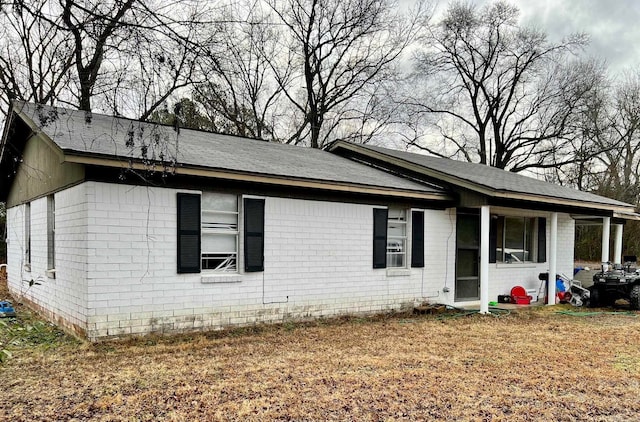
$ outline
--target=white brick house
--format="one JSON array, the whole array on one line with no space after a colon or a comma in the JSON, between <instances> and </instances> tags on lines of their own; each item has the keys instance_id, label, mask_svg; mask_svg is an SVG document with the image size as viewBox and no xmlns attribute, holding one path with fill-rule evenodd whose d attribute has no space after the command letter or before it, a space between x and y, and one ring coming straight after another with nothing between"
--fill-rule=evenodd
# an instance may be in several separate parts
<instances>
[{"instance_id":1,"label":"white brick house","mask_svg":"<svg viewBox=\"0 0 640 422\"><path fill-rule=\"evenodd\" d=\"M457 240L455 264L455 302L468 302L479 299L480 312L487 312L489 300L495 300L497 294L507 294L512 286L536 287L538 274L543 271L554 275L549 278L554 281L556 273L572 276L575 228L576 221L602 225L602 261L621 264L623 224L627 219L639 219L632 205L596 195L548 183L488 166L439 158L365 145L359 145L338 141L328 147L331 152L395 173L410 176L414 179L437 184L455 197L457 216L456 224ZM554 304L556 297L555 287L546 291L548 304ZM611 225L616 228L613 255L609 249Z\"/></svg>"},{"instance_id":2,"label":"white brick house","mask_svg":"<svg viewBox=\"0 0 640 422\"><path fill-rule=\"evenodd\" d=\"M418 175L414 169L380 168L380 163L345 154L348 144L334 144L333 153L182 129L177 133L173 128L45 106L17 103L11 109L0 149L0 200L7 201L8 287L14 295L80 336L96 339L133 334L176 332L343 314L368 313L410 307L425 301L459 305L484 304L518 284L538 288L537 275L555 265L558 272L570 272L573 264L574 220L577 212L614 218L634 211L632 206L603 198L596 203L579 196L580 205L536 207L525 201L491 206L491 215L503 238L524 232L523 246L501 244L492 236L493 264L479 260L482 205L474 209L451 182ZM489 266L486 276L476 266Z\"/></svg>"}]
</instances>

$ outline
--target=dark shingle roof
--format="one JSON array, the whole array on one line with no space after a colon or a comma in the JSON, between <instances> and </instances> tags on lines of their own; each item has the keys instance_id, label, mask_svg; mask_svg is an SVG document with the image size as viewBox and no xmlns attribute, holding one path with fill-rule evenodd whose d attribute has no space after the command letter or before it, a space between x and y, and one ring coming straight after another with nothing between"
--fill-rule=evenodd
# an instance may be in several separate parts
<instances>
[{"instance_id":1,"label":"dark shingle roof","mask_svg":"<svg viewBox=\"0 0 640 422\"><path fill-rule=\"evenodd\" d=\"M336 146L345 145L351 149L363 151L369 150L410 163L415 164L447 178L465 182L476 187L478 191L497 193L517 193L529 196L535 196L555 198L559 200L569 200L618 207L633 208L633 205L597 195L550 183L500 169L480 164L465 162L390 149L376 146L348 144L340 141Z\"/></svg>"},{"instance_id":2,"label":"dark shingle roof","mask_svg":"<svg viewBox=\"0 0 640 422\"><path fill-rule=\"evenodd\" d=\"M14 111L32 121L35 129L45 134L66 153L71 153L111 157L170 161L175 160L178 166L202 168L324 182L331 182L437 194L444 193L441 189L390 174L325 151L194 130L180 129L179 134L171 127L92 113L27 103L14 103Z\"/></svg>"}]
</instances>

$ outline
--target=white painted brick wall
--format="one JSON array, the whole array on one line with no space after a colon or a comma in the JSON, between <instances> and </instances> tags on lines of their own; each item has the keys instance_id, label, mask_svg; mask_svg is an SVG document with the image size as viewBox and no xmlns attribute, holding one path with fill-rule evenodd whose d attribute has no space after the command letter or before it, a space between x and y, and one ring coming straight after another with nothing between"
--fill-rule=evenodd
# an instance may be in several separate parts
<instances>
[{"instance_id":1,"label":"white painted brick wall","mask_svg":"<svg viewBox=\"0 0 640 422\"><path fill-rule=\"evenodd\" d=\"M454 300L455 286L456 233L456 214L455 209L448 209L443 211L429 210L425 211L425 261L423 295L430 303L440 303L453 304ZM448 293L444 292L445 287L449 289Z\"/></svg>"},{"instance_id":2,"label":"white painted brick wall","mask_svg":"<svg viewBox=\"0 0 640 422\"><path fill-rule=\"evenodd\" d=\"M31 202L31 261L30 272L25 266L24 212L26 208L24 204L8 209L8 280L9 288L14 296L32 302L51 319L59 321L77 331L86 330L87 314L86 215L87 206L84 185L79 185L55 194L55 221L56 235L55 254L56 274L55 278L47 277L47 198L41 198ZM28 287L29 280L33 280L41 284Z\"/></svg>"},{"instance_id":3,"label":"white painted brick wall","mask_svg":"<svg viewBox=\"0 0 640 422\"><path fill-rule=\"evenodd\" d=\"M353 204L268 197L265 203L265 272L221 276L212 274L176 274L176 190L88 182L56 194L57 277L25 292L24 273L22 262L23 206L8 209L9 233L9 273L11 290L27 295L30 300L87 331L89 338L158 332L208 329L237 324L282 321L287 319L389 310L423 301L454 304L456 239L454 210L425 210L425 269L406 269L402 276L397 271L372 268L372 210L375 205ZM529 288L538 288L537 274L547 270L547 264L516 265L492 264L490 271L490 299L507 292L516 284ZM33 276L43 276L46 269L46 202L45 198L32 202ZM560 214L558 271L570 273L573 265L573 222L568 215ZM527 211L517 210L520 216ZM538 212L535 216L549 216Z\"/></svg>"},{"instance_id":4,"label":"white painted brick wall","mask_svg":"<svg viewBox=\"0 0 640 422\"><path fill-rule=\"evenodd\" d=\"M209 274L176 274L176 190L171 189L124 186L87 182L87 195L90 199L88 215L88 286L89 334L92 338L138 333L216 328L227 325L277 321L294 318L387 310L418 302L442 289L447 275L453 281L453 266L446 267L439 261L455 255L455 236L451 241L448 255L438 247L442 236L451 232L451 217L442 211L426 210L427 265L434 265L434 270L411 269L401 276L387 276L387 269L372 269L372 205L300 200L268 197L265 203L265 272L220 276Z\"/></svg>"}]
</instances>

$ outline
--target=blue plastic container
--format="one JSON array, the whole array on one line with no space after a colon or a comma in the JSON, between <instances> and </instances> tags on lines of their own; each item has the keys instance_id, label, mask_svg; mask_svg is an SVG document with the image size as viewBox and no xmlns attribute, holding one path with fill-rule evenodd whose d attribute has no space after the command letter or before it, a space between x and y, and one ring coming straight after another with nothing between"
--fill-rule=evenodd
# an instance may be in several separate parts
<instances>
[{"instance_id":1,"label":"blue plastic container","mask_svg":"<svg viewBox=\"0 0 640 422\"><path fill-rule=\"evenodd\" d=\"M10 302L6 301L0 301L0 317L11 317L15 316L15 311Z\"/></svg>"}]
</instances>

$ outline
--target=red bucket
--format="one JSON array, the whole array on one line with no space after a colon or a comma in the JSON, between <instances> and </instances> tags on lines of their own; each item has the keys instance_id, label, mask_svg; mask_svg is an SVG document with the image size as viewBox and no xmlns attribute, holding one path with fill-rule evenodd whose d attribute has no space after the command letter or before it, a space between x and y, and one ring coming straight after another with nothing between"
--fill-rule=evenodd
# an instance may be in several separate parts
<instances>
[{"instance_id":1,"label":"red bucket","mask_svg":"<svg viewBox=\"0 0 640 422\"><path fill-rule=\"evenodd\" d=\"M531 296L527 295L526 289L521 286L516 286L511 289L510 295L511 293L511 302L514 304L529 305L531 302Z\"/></svg>"}]
</instances>

